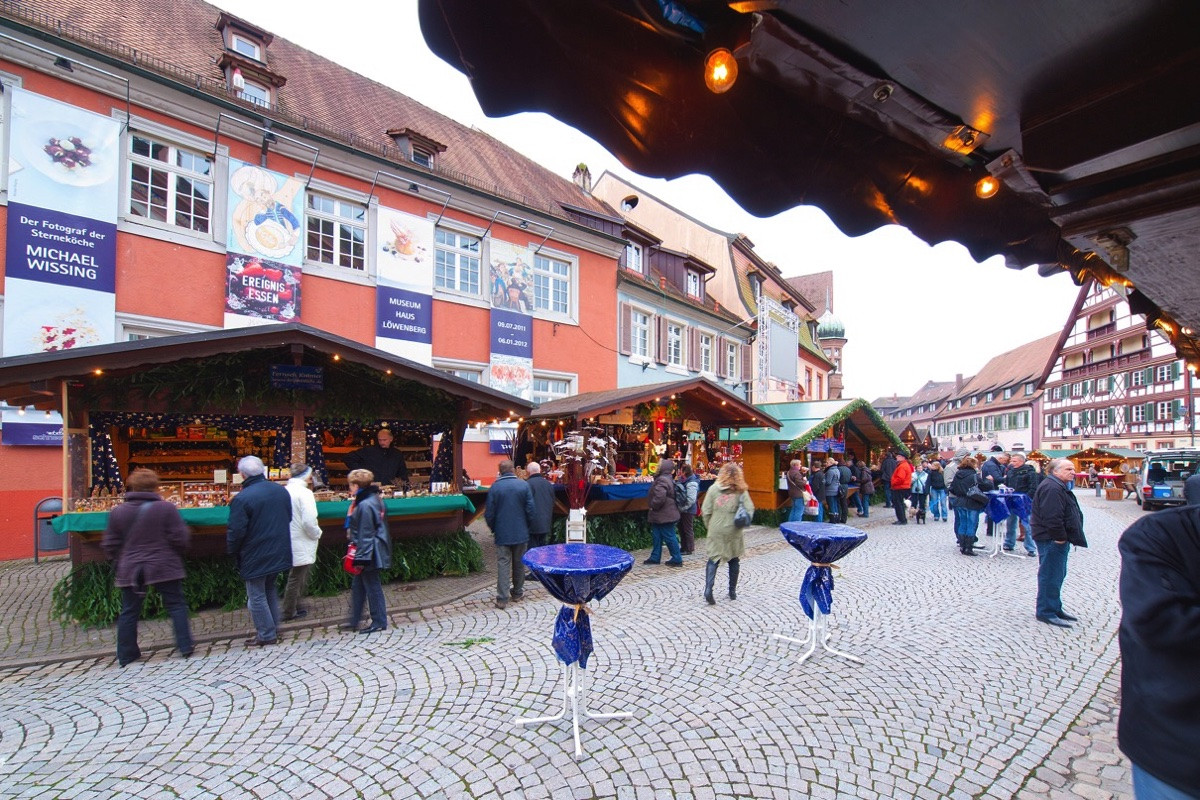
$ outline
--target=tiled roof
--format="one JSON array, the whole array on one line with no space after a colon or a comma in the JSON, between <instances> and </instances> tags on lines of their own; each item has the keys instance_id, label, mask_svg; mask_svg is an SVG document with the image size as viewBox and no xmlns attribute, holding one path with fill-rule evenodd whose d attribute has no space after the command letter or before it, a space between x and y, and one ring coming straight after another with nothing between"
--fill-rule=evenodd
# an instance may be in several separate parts
<instances>
[{"instance_id":1,"label":"tiled roof","mask_svg":"<svg viewBox=\"0 0 1200 800\"><path fill-rule=\"evenodd\" d=\"M1056 332L1001 354L991 359L980 372L964 385L962 391L954 394L952 399L967 399L982 392L1002 390L1007 387L1016 387L1028 382L1039 382L1049 360L1055 356L1060 335ZM1021 392L1011 399L1026 405L1031 398Z\"/></svg>"},{"instance_id":2,"label":"tiled roof","mask_svg":"<svg viewBox=\"0 0 1200 800\"><path fill-rule=\"evenodd\" d=\"M833 304L833 271L825 271L806 275L796 276L786 279L788 283L809 301L815 308L813 314L815 318L820 318Z\"/></svg>"},{"instance_id":3,"label":"tiled roof","mask_svg":"<svg viewBox=\"0 0 1200 800\"><path fill-rule=\"evenodd\" d=\"M482 131L463 125L400 93L278 36L274 38L265 51L267 69L285 78L287 84L273 92L279 114L256 108L255 114L265 114L346 142L384 153L394 162L404 161L386 130L407 128L448 147L437 159L439 175L562 217L561 203L608 214L607 207L583 192L574 183L537 164ZM61 31L61 35L131 61L136 54L139 67L162 72L228 101L224 73L213 60L225 52L221 34L215 26L222 10L199 0L174 0L168 6L158 0L112 0L106 4L81 0L28 0L0 5L0 13L37 26Z\"/></svg>"},{"instance_id":4,"label":"tiled roof","mask_svg":"<svg viewBox=\"0 0 1200 800\"><path fill-rule=\"evenodd\" d=\"M947 381L941 382L929 381L911 396L907 398L896 408L897 412L931 404L938 407L949 400L951 396L955 394L956 381ZM927 412L915 415L919 420L932 415L932 412Z\"/></svg>"}]
</instances>

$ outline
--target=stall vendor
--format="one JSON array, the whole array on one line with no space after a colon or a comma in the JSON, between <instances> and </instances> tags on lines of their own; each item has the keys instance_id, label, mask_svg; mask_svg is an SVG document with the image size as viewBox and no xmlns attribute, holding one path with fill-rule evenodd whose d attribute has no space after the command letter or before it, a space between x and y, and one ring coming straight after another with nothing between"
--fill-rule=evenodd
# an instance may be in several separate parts
<instances>
[{"instance_id":1,"label":"stall vendor","mask_svg":"<svg viewBox=\"0 0 1200 800\"><path fill-rule=\"evenodd\" d=\"M351 470L365 469L373 473L375 481L383 485L408 485L409 476L403 453L392 447L394 437L391 429L383 428L376 432L377 445L367 445L346 455L346 465Z\"/></svg>"}]
</instances>

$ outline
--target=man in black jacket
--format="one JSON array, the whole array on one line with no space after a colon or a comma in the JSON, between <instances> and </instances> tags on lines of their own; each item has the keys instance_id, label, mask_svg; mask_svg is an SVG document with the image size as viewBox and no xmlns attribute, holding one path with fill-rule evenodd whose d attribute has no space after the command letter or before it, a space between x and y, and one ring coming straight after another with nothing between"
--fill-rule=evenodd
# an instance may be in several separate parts
<instances>
[{"instance_id":1,"label":"man in black jacket","mask_svg":"<svg viewBox=\"0 0 1200 800\"><path fill-rule=\"evenodd\" d=\"M1200 797L1200 682L1195 678L1200 670L1200 507L1191 505L1143 516L1123 533L1118 545L1122 561L1119 587L1122 612L1119 637L1122 665L1122 701L1118 727L1119 746L1133 763L1133 787L1136 798Z\"/></svg>"},{"instance_id":2,"label":"man in black jacket","mask_svg":"<svg viewBox=\"0 0 1200 800\"><path fill-rule=\"evenodd\" d=\"M555 496L555 489L542 473L540 464L536 461L529 461L526 467L528 477L526 482L533 496L534 514L530 529L528 548L532 549L547 544L551 533ZM525 574L526 580L536 580L531 571Z\"/></svg>"},{"instance_id":3,"label":"man in black jacket","mask_svg":"<svg viewBox=\"0 0 1200 800\"><path fill-rule=\"evenodd\" d=\"M382 485L408 486L409 476L403 452L393 448L394 435L389 428L381 428L376 435L377 445L368 445L351 452L346 456L346 465L350 470L365 469L373 473L376 482Z\"/></svg>"},{"instance_id":4,"label":"man in black jacket","mask_svg":"<svg viewBox=\"0 0 1200 800\"><path fill-rule=\"evenodd\" d=\"M277 574L290 570L292 563L290 524L292 512L291 496L285 488L266 479L264 463L257 456L245 456L238 463L238 472L243 478L242 488L230 502L227 535L227 552L235 557L247 591L248 607L257 635L245 641L248 646L262 646L277 644L278 626L281 620L276 584Z\"/></svg>"},{"instance_id":5,"label":"man in black jacket","mask_svg":"<svg viewBox=\"0 0 1200 800\"><path fill-rule=\"evenodd\" d=\"M891 479L897 465L897 461L893 452L889 450L880 465L881 471L881 477L884 488L885 498L885 507L890 509L893 505L893 495L891 487Z\"/></svg>"},{"instance_id":6,"label":"man in black jacket","mask_svg":"<svg viewBox=\"0 0 1200 800\"><path fill-rule=\"evenodd\" d=\"M1083 516L1074 494L1067 486L1073 475L1073 463L1067 459L1054 459L1047 465L1049 473L1035 490L1032 508L1032 531L1039 557L1036 617L1040 622L1068 629L1077 618L1063 610L1061 599L1061 588L1066 577L1068 552L1071 545L1088 546L1083 531Z\"/></svg>"},{"instance_id":7,"label":"man in black jacket","mask_svg":"<svg viewBox=\"0 0 1200 800\"><path fill-rule=\"evenodd\" d=\"M1006 479L1006 485L1015 492L1025 494L1032 498L1041 477L1033 466L1027 462L1025 454L1021 452L1014 452L1011 457ZM1007 520L1007 527L1005 539L1003 546L1004 550L1010 552L1015 549L1018 527L1020 523L1017 514L1010 514ZM1032 537L1027 534L1024 540L1025 549L1028 556L1037 557L1037 550Z\"/></svg>"}]
</instances>

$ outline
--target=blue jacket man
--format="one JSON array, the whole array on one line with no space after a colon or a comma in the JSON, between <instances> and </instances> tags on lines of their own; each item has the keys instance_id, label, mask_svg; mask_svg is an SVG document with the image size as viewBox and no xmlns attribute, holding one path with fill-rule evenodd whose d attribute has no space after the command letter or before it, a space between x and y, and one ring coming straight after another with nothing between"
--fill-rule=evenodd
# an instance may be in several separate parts
<instances>
[{"instance_id":1,"label":"blue jacket man","mask_svg":"<svg viewBox=\"0 0 1200 800\"><path fill-rule=\"evenodd\" d=\"M239 461L238 470L243 478L242 488L230 502L227 535L227 552L237 559L240 573L246 585L249 611L256 629L256 636L246 641L249 646L271 645L277 643L277 627L281 619L276 584L277 574L290 570L292 563L290 528L292 503L290 495L284 487L266 480L264 463L256 456L246 456Z\"/></svg>"},{"instance_id":2,"label":"blue jacket man","mask_svg":"<svg viewBox=\"0 0 1200 800\"><path fill-rule=\"evenodd\" d=\"M515 475L513 460L503 459L498 466L499 476L488 491L485 508L485 520L494 536L497 549L497 592L495 604L497 608L504 609L510 600L521 600L525 574L522 558L527 548L535 518L535 507L533 494L528 484Z\"/></svg>"}]
</instances>

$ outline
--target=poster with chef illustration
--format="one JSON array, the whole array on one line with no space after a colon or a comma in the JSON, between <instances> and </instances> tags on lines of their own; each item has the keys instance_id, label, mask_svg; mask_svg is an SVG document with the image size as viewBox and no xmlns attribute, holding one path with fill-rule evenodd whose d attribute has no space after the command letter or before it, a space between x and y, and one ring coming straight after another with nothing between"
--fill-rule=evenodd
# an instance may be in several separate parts
<instances>
[{"instance_id":1,"label":"poster with chef illustration","mask_svg":"<svg viewBox=\"0 0 1200 800\"><path fill-rule=\"evenodd\" d=\"M300 316L301 267L230 252L227 256L227 280L224 322L226 328L242 327L296 321Z\"/></svg>"},{"instance_id":2,"label":"poster with chef illustration","mask_svg":"<svg viewBox=\"0 0 1200 800\"><path fill-rule=\"evenodd\" d=\"M4 294L3 355L9 356L111 343L115 340L115 282L120 124L115 120L18 88L12 88Z\"/></svg>"},{"instance_id":3,"label":"poster with chef illustration","mask_svg":"<svg viewBox=\"0 0 1200 800\"><path fill-rule=\"evenodd\" d=\"M492 388L526 400L532 400L533 371L532 316L499 309L492 309L490 331L490 357L489 384Z\"/></svg>"},{"instance_id":4,"label":"poster with chef illustration","mask_svg":"<svg viewBox=\"0 0 1200 800\"><path fill-rule=\"evenodd\" d=\"M229 211L227 249L231 252L298 267L303 263L303 248L304 182L295 177L289 177L246 162L230 159L228 205Z\"/></svg>"}]
</instances>

